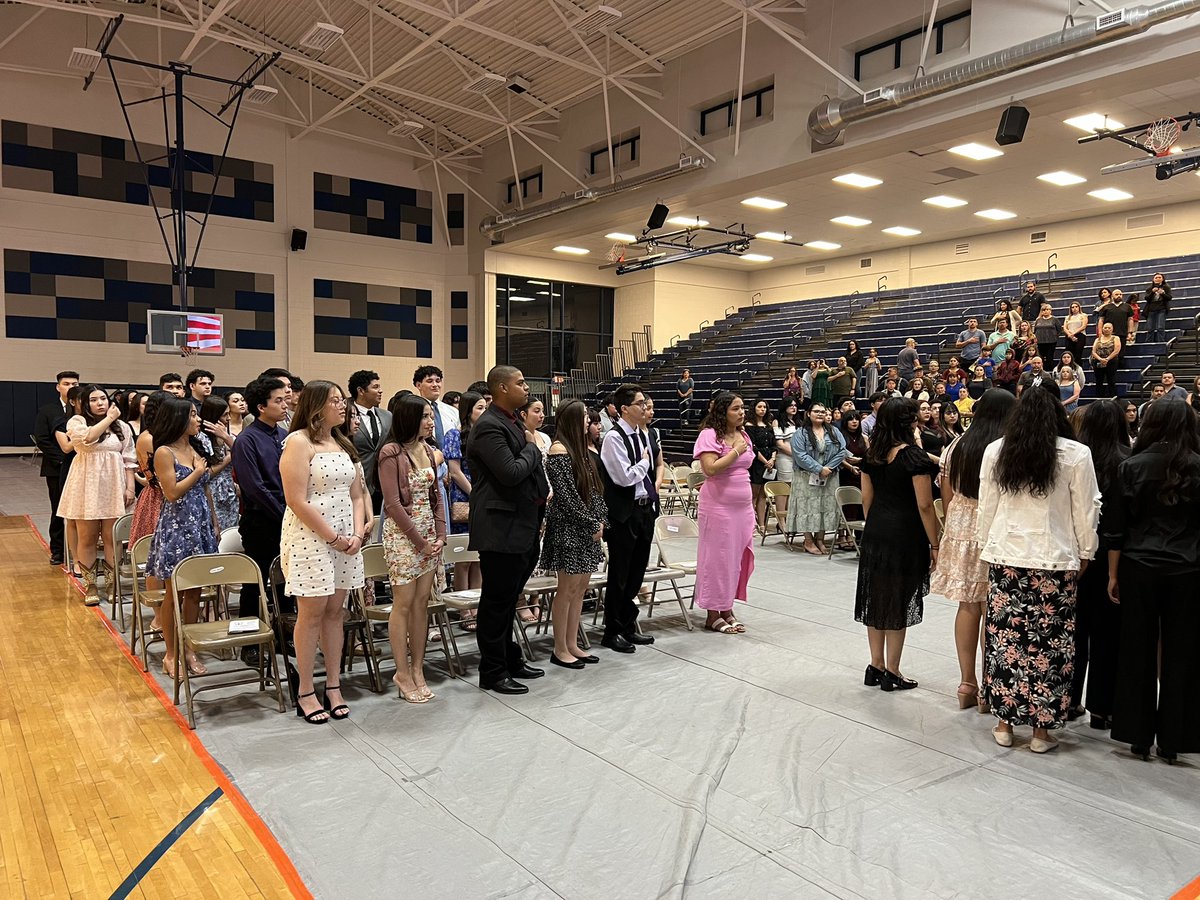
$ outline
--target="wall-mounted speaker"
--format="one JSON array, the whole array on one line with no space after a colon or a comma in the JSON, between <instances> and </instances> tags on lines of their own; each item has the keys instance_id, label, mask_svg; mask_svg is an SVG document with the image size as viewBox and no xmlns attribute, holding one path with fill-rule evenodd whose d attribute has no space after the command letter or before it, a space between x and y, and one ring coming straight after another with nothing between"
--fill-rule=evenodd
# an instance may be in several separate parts
<instances>
[{"instance_id":1,"label":"wall-mounted speaker","mask_svg":"<svg viewBox=\"0 0 1200 900\"><path fill-rule=\"evenodd\" d=\"M661 228L664 224L669 214L669 208L661 203L657 203L654 207L646 225L649 230L655 230Z\"/></svg>"},{"instance_id":2,"label":"wall-mounted speaker","mask_svg":"<svg viewBox=\"0 0 1200 900\"><path fill-rule=\"evenodd\" d=\"M290 249L295 252L305 250L307 243L307 233L305 230L294 228L291 233L290 244Z\"/></svg>"},{"instance_id":3,"label":"wall-mounted speaker","mask_svg":"<svg viewBox=\"0 0 1200 900\"><path fill-rule=\"evenodd\" d=\"M1002 114L995 140L998 145L1004 146L1022 142L1029 118L1029 112L1024 106L1014 105L1007 108Z\"/></svg>"}]
</instances>

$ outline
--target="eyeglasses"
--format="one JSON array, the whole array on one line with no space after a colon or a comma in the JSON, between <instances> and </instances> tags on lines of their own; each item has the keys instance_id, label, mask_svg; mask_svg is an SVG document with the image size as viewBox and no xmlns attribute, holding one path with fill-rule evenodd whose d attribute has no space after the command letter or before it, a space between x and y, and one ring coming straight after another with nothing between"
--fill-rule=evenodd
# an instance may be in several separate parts
<instances>
[{"instance_id":1,"label":"eyeglasses","mask_svg":"<svg viewBox=\"0 0 1200 900\"><path fill-rule=\"evenodd\" d=\"M647 404L647 401L643 399L644 400L634 401L628 405L630 405L645 408Z\"/></svg>"}]
</instances>

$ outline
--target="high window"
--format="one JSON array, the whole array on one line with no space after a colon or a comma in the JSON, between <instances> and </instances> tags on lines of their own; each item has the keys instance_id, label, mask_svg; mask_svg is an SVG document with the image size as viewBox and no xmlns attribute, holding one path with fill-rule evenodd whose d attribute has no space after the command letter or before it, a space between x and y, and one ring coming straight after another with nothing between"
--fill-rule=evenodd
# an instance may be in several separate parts
<instances>
[{"instance_id":1,"label":"high window","mask_svg":"<svg viewBox=\"0 0 1200 900\"><path fill-rule=\"evenodd\" d=\"M712 102L699 110L699 132L701 137L720 137L733 128L737 120L736 93L725 98ZM771 82L746 91L742 96L741 122L743 129L773 119L774 93L774 84Z\"/></svg>"},{"instance_id":2,"label":"high window","mask_svg":"<svg viewBox=\"0 0 1200 900\"><path fill-rule=\"evenodd\" d=\"M547 378L556 373L566 373L612 348L614 291L610 288L515 276L498 275L496 288L497 338L496 363L517 366L526 377Z\"/></svg>"}]
</instances>

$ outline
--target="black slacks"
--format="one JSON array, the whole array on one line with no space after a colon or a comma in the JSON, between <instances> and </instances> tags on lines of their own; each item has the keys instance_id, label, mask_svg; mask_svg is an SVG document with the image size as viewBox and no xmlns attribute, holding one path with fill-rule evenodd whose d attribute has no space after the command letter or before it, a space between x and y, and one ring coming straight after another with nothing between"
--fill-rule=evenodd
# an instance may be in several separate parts
<instances>
[{"instance_id":1,"label":"black slacks","mask_svg":"<svg viewBox=\"0 0 1200 900\"><path fill-rule=\"evenodd\" d=\"M269 583L270 566L280 552L281 527L283 523L260 510L246 509L242 515L239 526L244 552L257 563L261 571L264 587ZM257 585L244 584L240 598L240 617L259 616L261 599Z\"/></svg>"},{"instance_id":2,"label":"black slacks","mask_svg":"<svg viewBox=\"0 0 1200 900\"><path fill-rule=\"evenodd\" d=\"M1094 716L1111 716L1116 682L1121 608L1109 600L1107 594L1107 579L1108 573L1106 551L1101 549L1077 584L1077 600L1074 673L1071 694L1072 708L1083 703ZM1084 704L1085 678L1087 689Z\"/></svg>"},{"instance_id":3,"label":"black slacks","mask_svg":"<svg viewBox=\"0 0 1200 900\"><path fill-rule=\"evenodd\" d=\"M539 556L539 545L536 541L525 553L483 551L479 553L482 581L482 586L476 621L476 638L480 653L479 674L480 686L488 687L520 669L524 662L521 651L513 636L514 619L521 590L534 570Z\"/></svg>"},{"instance_id":4,"label":"black slacks","mask_svg":"<svg viewBox=\"0 0 1200 900\"><path fill-rule=\"evenodd\" d=\"M605 618L605 638L635 632L638 609L634 599L640 590L648 563L653 543L656 514L652 505L636 506L630 518L623 522L612 522L604 531L609 550L606 589L604 598Z\"/></svg>"},{"instance_id":5,"label":"black slacks","mask_svg":"<svg viewBox=\"0 0 1200 900\"><path fill-rule=\"evenodd\" d=\"M1155 743L1163 750L1172 753L1200 752L1200 717L1196 717L1194 661L1196 648L1200 641L1200 607L1196 595L1200 571L1170 574L1122 557L1119 572L1121 622L1118 669L1113 716L1112 739L1122 742L1147 747Z\"/></svg>"},{"instance_id":6,"label":"black slacks","mask_svg":"<svg viewBox=\"0 0 1200 900\"><path fill-rule=\"evenodd\" d=\"M49 527L49 541L51 557L62 558L64 554L64 521L57 513L61 493L62 481L58 472L45 478L51 509L51 515Z\"/></svg>"}]
</instances>

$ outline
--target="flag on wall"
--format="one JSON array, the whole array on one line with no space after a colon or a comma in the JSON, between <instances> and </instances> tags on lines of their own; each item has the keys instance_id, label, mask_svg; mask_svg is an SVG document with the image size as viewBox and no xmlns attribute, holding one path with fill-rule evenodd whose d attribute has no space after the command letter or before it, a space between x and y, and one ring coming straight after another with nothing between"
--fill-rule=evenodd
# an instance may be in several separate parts
<instances>
[{"instance_id":1,"label":"flag on wall","mask_svg":"<svg viewBox=\"0 0 1200 900\"><path fill-rule=\"evenodd\" d=\"M221 352L223 343L222 324L222 317L218 315L202 314L189 314L187 316L187 345L199 352Z\"/></svg>"}]
</instances>

